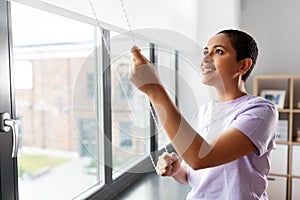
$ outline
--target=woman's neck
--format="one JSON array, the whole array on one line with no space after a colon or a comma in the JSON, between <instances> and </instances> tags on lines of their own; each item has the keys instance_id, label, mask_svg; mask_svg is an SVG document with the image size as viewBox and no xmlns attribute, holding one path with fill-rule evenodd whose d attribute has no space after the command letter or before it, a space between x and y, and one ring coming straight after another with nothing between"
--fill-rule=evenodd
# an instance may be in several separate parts
<instances>
[{"instance_id":1,"label":"woman's neck","mask_svg":"<svg viewBox=\"0 0 300 200\"><path fill-rule=\"evenodd\" d=\"M217 88L218 97L218 101L221 102L223 102L233 100L238 98L247 94L247 92L245 88L245 82L240 80L238 84L234 84L231 86L224 87L220 88Z\"/></svg>"}]
</instances>

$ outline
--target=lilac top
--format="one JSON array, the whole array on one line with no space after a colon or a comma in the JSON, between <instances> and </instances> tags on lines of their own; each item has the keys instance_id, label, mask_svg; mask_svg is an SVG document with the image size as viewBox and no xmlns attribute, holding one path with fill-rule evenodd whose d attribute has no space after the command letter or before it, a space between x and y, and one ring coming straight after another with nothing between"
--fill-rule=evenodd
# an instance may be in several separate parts
<instances>
[{"instance_id":1,"label":"lilac top","mask_svg":"<svg viewBox=\"0 0 300 200\"><path fill-rule=\"evenodd\" d=\"M278 117L278 112L275 106L271 102L260 97L246 95L234 100L223 103L212 103L206 104L200 107L198 116L197 131L213 146L214 141L216 140L222 131L230 127L236 128L246 135L253 143L258 150L226 164L209 168L197 170L187 167L188 181L192 189L187 196L186 200L250 200L255 199L264 200L268 199L266 191L267 185L267 177L270 167L271 150L275 148L275 133ZM203 156L207 155L204 152Z\"/></svg>"}]
</instances>

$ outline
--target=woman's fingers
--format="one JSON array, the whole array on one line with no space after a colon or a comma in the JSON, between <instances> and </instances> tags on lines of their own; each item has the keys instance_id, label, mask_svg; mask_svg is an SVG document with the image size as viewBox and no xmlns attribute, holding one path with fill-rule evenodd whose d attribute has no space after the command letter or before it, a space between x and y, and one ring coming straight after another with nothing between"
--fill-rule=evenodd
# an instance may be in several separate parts
<instances>
[{"instance_id":1,"label":"woman's fingers","mask_svg":"<svg viewBox=\"0 0 300 200\"><path fill-rule=\"evenodd\" d=\"M141 49L136 46L135 46L133 47L132 47L131 51L132 55L132 58L134 62L135 66L136 66L149 63L150 61L145 58L141 53Z\"/></svg>"},{"instance_id":2,"label":"woman's fingers","mask_svg":"<svg viewBox=\"0 0 300 200\"><path fill-rule=\"evenodd\" d=\"M158 161L157 164L156 169L159 175L164 176L171 176L176 172L178 168L177 166L173 166L174 162L178 160L179 159L177 155L174 152L170 154L166 152L163 153L163 154L158 157Z\"/></svg>"},{"instance_id":3,"label":"woman's fingers","mask_svg":"<svg viewBox=\"0 0 300 200\"><path fill-rule=\"evenodd\" d=\"M175 152L172 152L170 155L171 158L173 162L177 160L178 158L179 160L179 158Z\"/></svg>"},{"instance_id":4,"label":"woman's fingers","mask_svg":"<svg viewBox=\"0 0 300 200\"><path fill-rule=\"evenodd\" d=\"M159 76L154 64L149 61L141 54L141 50L137 47L136 46L131 49L132 55L132 61L133 61L129 67L130 67L129 79L138 89L148 95L154 94L156 87L156 85L161 85L160 77Z\"/></svg>"}]
</instances>

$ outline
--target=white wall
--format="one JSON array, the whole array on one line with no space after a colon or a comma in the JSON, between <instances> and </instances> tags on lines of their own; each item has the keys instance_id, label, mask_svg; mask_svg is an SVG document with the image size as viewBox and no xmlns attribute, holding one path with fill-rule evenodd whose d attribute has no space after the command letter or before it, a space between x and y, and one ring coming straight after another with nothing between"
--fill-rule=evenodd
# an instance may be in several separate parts
<instances>
[{"instance_id":1,"label":"white wall","mask_svg":"<svg viewBox=\"0 0 300 200\"><path fill-rule=\"evenodd\" d=\"M241 11L240 0L211 0L209 1L199 1L198 9L197 14L198 12L198 20L197 25L198 27L197 40L201 46L205 45L207 41L211 36L224 29L236 29L240 27L240 19Z\"/></svg>"},{"instance_id":2,"label":"white wall","mask_svg":"<svg viewBox=\"0 0 300 200\"><path fill-rule=\"evenodd\" d=\"M259 50L259 56L257 65L253 74L300 74L300 22L299 24L300 14L299 10L300 6L300 1L296 0L243 0L242 7L241 27L248 30L255 38L258 44ZM249 86L252 90L251 79L250 78Z\"/></svg>"}]
</instances>

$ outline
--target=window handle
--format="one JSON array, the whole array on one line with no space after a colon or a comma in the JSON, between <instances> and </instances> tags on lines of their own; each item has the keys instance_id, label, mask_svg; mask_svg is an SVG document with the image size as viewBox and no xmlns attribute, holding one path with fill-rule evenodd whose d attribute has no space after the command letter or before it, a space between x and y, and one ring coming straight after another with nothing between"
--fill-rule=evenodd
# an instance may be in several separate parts
<instances>
[{"instance_id":1,"label":"window handle","mask_svg":"<svg viewBox=\"0 0 300 200\"><path fill-rule=\"evenodd\" d=\"M18 128L18 121L11 118L9 113L1 113L0 116L0 130L3 132L9 132L11 128L12 130L13 141L12 148L12 158L13 158L17 157L18 151L18 133L19 135Z\"/></svg>"}]
</instances>

